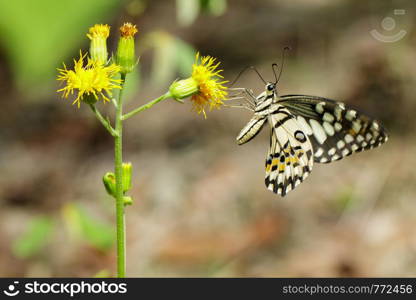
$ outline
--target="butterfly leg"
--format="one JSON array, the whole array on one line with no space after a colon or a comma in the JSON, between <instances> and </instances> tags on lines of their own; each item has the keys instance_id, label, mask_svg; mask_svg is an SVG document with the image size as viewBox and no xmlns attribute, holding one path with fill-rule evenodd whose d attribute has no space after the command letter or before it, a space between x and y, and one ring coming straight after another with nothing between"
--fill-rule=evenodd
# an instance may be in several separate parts
<instances>
[{"instance_id":1,"label":"butterfly leg","mask_svg":"<svg viewBox=\"0 0 416 300\"><path fill-rule=\"evenodd\" d=\"M232 88L229 90L234 91L238 92L234 94L231 98L233 101L235 98L240 99L244 99L248 104L252 111L253 110L254 110L256 98L254 95L253 91L251 89L243 88Z\"/></svg>"},{"instance_id":2,"label":"butterfly leg","mask_svg":"<svg viewBox=\"0 0 416 300\"><path fill-rule=\"evenodd\" d=\"M241 108L246 109L252 112L254 110L245 103L240 103L242 104L234 105L223 104L224 107L237 108ZM236 99L232 99L230 100L234 100Z\"/></svg>"},{"instance_id":3,"label":"butterfly leg","mask_svg":"<svg viewBox=\"0 0 416 300\"><path fill-rule=\"evenodd\" d=\"M238 95L245 95L249 97L254 101L256 98L252 89L244 88L230 88L229 90L238 92L235 94Z\"/></svg>"}]
</instances>

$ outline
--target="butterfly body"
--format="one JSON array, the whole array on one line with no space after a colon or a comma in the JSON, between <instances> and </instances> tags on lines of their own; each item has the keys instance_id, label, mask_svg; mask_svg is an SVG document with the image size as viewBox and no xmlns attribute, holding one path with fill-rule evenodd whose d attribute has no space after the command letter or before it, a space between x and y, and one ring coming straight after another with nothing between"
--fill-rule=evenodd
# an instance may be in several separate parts
<instances>
[{"instance_id":1,"label":"butterfly body","mask_svg":"<svg viewBox=\"0 0 416 300\"><path fill-rule=\"evenodd\" d=\"M348 107L344 103L320 97L301 95L292 95L278 96L275 83L267 83L265 91L254 99L253 116L237 137L237 143L241 145L249 141L257 135L267 122L271 129L270 146L267 154L265 168L266 172L265 183L267 188L277 194L284 196L307 178L313 167L314 162L321 163L328 163L342 158L351 154L376 147L387 141L387 134L379 122Z\"/></svg>"}]
</instances>

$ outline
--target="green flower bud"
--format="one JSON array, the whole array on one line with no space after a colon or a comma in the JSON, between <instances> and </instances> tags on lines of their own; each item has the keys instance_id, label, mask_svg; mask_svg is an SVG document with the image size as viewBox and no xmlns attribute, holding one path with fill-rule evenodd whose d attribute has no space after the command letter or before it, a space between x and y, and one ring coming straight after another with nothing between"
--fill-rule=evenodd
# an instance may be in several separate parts
<instances>
[{"instance_id":1,"label":"green flower bud","mask_svg":"<svg viewBox=\"0 0 416 300\"><path fill-rule=\"evenodd\" d=\"M98 101L97 97L96 97L92 94L87 95L83 96L81 100L85 103L90 104L94 104Z\"/></svg>"},{"instance_id":2,"label":"green flower bud","mask_svg":"<svg viewBox=\"0 0 416 300\"><path fill-rule=\"evenodd\" d=\"M124 205L132 205L133 203L132 197L128 196L123 196L123 201Z\"/></svg>"},{"instance_id":3,"label":"green flower bud","mask_svg":"<svg viewBox=\"0 0 416 300\"><path fill-rule=\"evenodd\" d=\"M173 82L169 88L169 91L171 95L171 97L177 100L186 98L198 93L199 89L198 84L194 78L191 77L189 78Z\"/></svg>"},{"instance_id":4,"label":"green flower bud","mask_svg":"<svg viewBox=\"0 0 416 300\"><path fill-rule=\"evenodd\" d=\"M106 190L108 194L114 197L116 196L116 183L115 174L111 172L107 172L103 177L103 182Z\"/></svg>"},{"instance_id":5,"label":"green flower bud","mask_svg":"<svg viewBox=\"0 0 416 300\"><path fill-rule=\"evenodd\" d=\"M97 24L90 28L87 37L91 40L90 47L90 55L92 60L102 65L106 64L108 59L108 55L106 41L109 35L110 26L101 24Z\"/></svg>"},{"instance_id":6,"label":"green flower bud","mask_svg":"<svg viewBox=\"0 0 416 300\"><path fill-rule=\"evenodd\" d=\"M125 23L120 29L121 36L119 40L115 60L117 65L119 65L121 69L121 73L126 74L132 72L137 63L137 59L135 55L135 45L134 36L137 32L136 26L129 23Z\"/></svg>"},{"instance_id":7,"label":"green flower bud","mask_svg":"<svg viewBox=\"0 0 416 300\"><path fill-rule=\"evenodd\" d=\"M129 161L129 163L123 163L122 166L122 180L123 192L126 192L131 189L132 185L132 165Z\"/></svg>"}]
</instances>

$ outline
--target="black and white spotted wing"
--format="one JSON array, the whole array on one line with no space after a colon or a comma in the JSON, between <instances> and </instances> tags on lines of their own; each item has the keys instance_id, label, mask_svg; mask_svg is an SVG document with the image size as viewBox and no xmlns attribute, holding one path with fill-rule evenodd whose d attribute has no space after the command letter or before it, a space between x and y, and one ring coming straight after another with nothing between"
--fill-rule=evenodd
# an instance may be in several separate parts
<instances>
[{"instance_id":1,"label":"black and white spotted wing","mask_svg":"<svg viewBox=\"0 0 416 300\"><path fill-rule=\"evenodd\" d=\"M372 119L346 106L342 103L320 97L300 95L277 96L276 85L272 83L268 83L264 92L254 99L253 107L254 115L237 137L237 143L241 145L249 141L257 135L264 126L267 120L271 128L270 145L267 155L265 167L266 171L265 184L268 189L283 196L300 184L312 172L313 162L326 163L340 159L355 152L366 150L376 147L387 141L387 133L378 121Z\"/></svg>"},{"instance_id":2,"label":"black and white spotted wing","mask_svg":"<svg viewBox=\"0 0 416 300\"><path fill-rule=\"evenodd\" d=\"M294 115L299 124L312 142L314 155L314 161L320 163L328 163L332 161L338 160L353 153L374 148L379 146L387 141L388 136L385 130L379 122L347 106L343 103L321 97L301 95L285 95L278 98L278 103L284 106Z\"/></svg>"}]
</instances>

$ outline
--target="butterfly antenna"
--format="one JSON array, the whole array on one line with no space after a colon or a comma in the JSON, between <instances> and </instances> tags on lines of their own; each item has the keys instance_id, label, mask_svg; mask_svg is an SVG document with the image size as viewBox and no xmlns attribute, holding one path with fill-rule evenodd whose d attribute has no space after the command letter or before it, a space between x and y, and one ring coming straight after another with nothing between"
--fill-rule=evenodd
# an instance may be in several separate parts
<instances>
[{"instance_id":1,"label":"butterfly antenna","mask_svg":"<svg viewBox=\"0 0 416 300\"><path fill-rule=\"evenodd\" d=\"M241 71L240 72L230 85L231 88L243 74L244 73L249 69L251 69L255 71L259 77L263 82L265 85L266 83L266 82L258 71L254 66L248 66L246 67Z\"/></svg>"},{"instance_id":2,"label":"butterfly antenna","mask_svg":"<svg viewBox=\"0 0 416 300\"><path fill-rule=\"evenodd\" d=\"M263 81L264 84L268 84L267 83L255 67L251 66L250 68L254 70L262 81Z\"/></svg>"},{"instance_id":3,"label":"butterfly antenna","mask_svg":"<svg viewBox=\"0 0 416 300\"><path fill-rule=\"evenodd\" d=\"M276 73L275 68L277 68L277 64L275 62L272 66L276 81L275 83L276 85L279 81L282 74L284 64L285 56L286 51L291 50L291 48L287 46L283 48L281 58L282 63L281 66L278 77L276 79Z\"/></svg>"},{"instance_id":4,"label":"butterfly antenna","mask_svg":"<svg viewBox=\"0 0 416 300\"><path fill-rule=\"evenodd\" d=\"M275 82L276 84L278 80L276 70L278 67L277 63L273 63L272 66L272 70L275 78Z\"/></svg>"}]
</instances>

